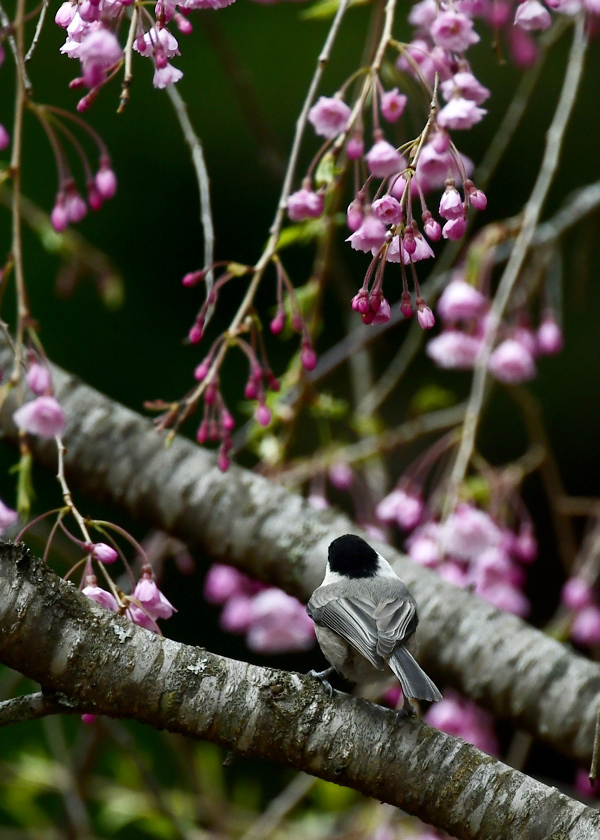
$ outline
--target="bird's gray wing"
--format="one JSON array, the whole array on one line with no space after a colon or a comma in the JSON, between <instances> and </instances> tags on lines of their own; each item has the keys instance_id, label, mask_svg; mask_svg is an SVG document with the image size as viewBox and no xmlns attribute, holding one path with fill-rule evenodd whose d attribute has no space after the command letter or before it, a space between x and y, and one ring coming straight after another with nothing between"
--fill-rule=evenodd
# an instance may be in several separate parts
<instances>
[{"instance_id":1,"label":"bird's gray wing","mask_svg":"<svg viewBox=\"0 0 600 840\"><path fill-rule=\"evenodd\" d=\"M415 631L418 621L416 606L412 598L389 596L381 599L373 611L373 617L376 627L377 642L376 647L378 654L387 660L396 648L400 644Z\"/></svg>"},{"instance_id":2,"label":"bird's gray wing","mask_svg":"<svg viewBox=\"0 0 600 840\"><path fill-rule=\"evenodd\" d=\"M307 609L309 615L317 625L328 628L336 633L350 644L376 668L382 671L384 663L377 651L377 626L373 616L374 606L371 602L354 596L350 597L337 595L333 586L322 587L315 591L308 604Z\"/></svg>"}]
</instances>

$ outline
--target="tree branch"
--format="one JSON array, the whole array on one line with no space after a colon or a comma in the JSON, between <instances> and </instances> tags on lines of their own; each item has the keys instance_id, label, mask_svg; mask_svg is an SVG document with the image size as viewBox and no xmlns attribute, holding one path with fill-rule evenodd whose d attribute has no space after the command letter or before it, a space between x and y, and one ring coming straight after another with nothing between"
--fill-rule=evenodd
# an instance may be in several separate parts
<instances>
[{"instance_id":1,"label":"tree branch","mask_svg":"<svg viewBox=\"0 0 600 840\"><path fill-rule=\"evenodd\" d=\"M69 480L92 498L106 500L184 541L190 547L280 587L305 601L322 579L328 543L345 532L363 533L347 516L333 511L316 512L304 499L244 469L233 466L224 476L217 468L215 455L177 435L168 449L150 421L93 390L58 368L53 366L54 389L67 414L65 469ZM514 616L502 612L468 592L452 586L433 573L413 563L390 546L372 541L410 588L419 605L419 659L439 684L448 684L565 754L587 764L591 759L596 713L600 703L600 665L584 658ZM33 455L48 467L56 469L55 443L32 438ZM0 411L0 425L7 439L17 440L12 414L16 406L10 396ZM0 368L11 369L12 351L5 337L0 335Z\"/></svg>"},{"instance_id":2,"label":"tree branch","mask_svg":"<svg viewBox=\"0 0 600 840\"><path fill-rule=\"evenodd\" d=\"M465 840L496 840L510 828L510 838L545 838L566 833L570 840L593 840L600 831L600 813L479 752L471 745L433 729L421 721L400 717L398 713L336 691L331 699L315 679L234 661L154 635L86 599L72 584L65 583L22 545L0 544L0 659L41 684L53 703L67 703L67 708L136 720L188 736L210 740L242 756L260 757L348 786L396 806Z\"/></svg>"}]
</instances>

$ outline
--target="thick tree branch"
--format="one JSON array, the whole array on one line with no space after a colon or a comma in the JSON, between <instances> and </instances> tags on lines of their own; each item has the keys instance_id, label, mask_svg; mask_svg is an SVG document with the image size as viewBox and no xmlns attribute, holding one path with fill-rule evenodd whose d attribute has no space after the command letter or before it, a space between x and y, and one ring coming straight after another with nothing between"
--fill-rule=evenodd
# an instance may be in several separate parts
<instances>
[{"instance_id":1,"label":"thick tree branch","mask_svg":"<svg viewBox=\"0 0 600 840\"><path fill-rule=\"evenodd\" d=\"M322 579L329 541L346 532L362 533L347 517L331 511L317 512L299 497L263 478L235 466L224 475L217 468L214 456L182 437L176 437L168 450L148 420L93 390L58 368L53 369L56 392L68 416L66 466L68 477L93 498L106 499L220 561L232 564L305 600ZM563 645L469 593L455 587L413 563L391 547L373 542L395 567L416 598L421 618L419 659L440 685L449 684L554 747L557 751L587 764L591 758L596 712L600 704L600 666L577 655ZM54 442L31 440L35 457L53 469L57 468ZM0 426L9 438L17 436L10 416L15 406L9 398L0 413ZM10 370L13 353L0 335L0 367Z\"/></svg>"},{"instance_id":2,"label":"thick tree branch","mask_svg":"<svg viewBox=\"0 0 600 840\"><path fill-rule=\"evenodd\" d=\"M0 544L0 659L41 684L52 705L63 702L69 711L76 709L138 720L159 728L215 742L243 756L262 757L344 785L397 806L465 840L496 840L500 836L531 840L566 835L572 840L594 840L600 831L599 813L479 752L471 745L433 729L421 721L400 717L397 713L338 692L331 699L315 679L229 660L152 634L87 600L72 584L65 583L21 545Z\"/></svg>"}]
</instances>

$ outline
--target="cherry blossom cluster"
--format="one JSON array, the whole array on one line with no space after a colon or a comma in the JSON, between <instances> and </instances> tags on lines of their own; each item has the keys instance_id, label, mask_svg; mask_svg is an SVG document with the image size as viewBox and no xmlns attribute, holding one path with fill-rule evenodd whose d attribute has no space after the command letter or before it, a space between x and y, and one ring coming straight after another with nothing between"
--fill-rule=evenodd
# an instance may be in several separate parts
<instances>
[{"instance_id":1,"label":"cherry blossom cluster","mask_svg":"<svg viewBox=\"0 0 600 840\"><path fill-rule=\"evenodd\" d=\"M437 313L443 325L443 331L427 343L426 354L440 367L446 369L468 370L474 367L483 341L490 309L489 299L481 292L463 279L461 273L457 272L440 297L437 307ZM524 314L522 322L500 326L497 343L491 354L488 364L489 371L497 380L506 384L515 384L529 381L537 375L536 357L557 354L563 347L562 332L553 313L547 309L543 314L538 328L534 331L529 325L529 320Z\"/></svg>"},{"instance_id":2,"label":"cherry blossom cluster","mask_svg":"<svg viewBox=\"0 0 600 840\"><path fill-rule=\"evenodd\" d=\"M76 2L64 1L55 15L55 22L66 30L67 38L61 49L62 53L81 62L81 76L70 82L73 88L88 88L88 92L79 103L79 110L87 108L96 97L101 87L118 73L124 61L124 51L116 35L128 22L133 29L133 50L152 61L155 69L153 83L156 88L164 88L180 80L184 74L168 60L180 54L178 42L167 26L173 22L182 34L189 34L193 28L187 16L194 10L223 8L232 4L236 0L160 0L156 3L154 16L141 4L135 4L133 0L83 0Z\"/></svg>"},{"instance_id":3,"label":"cherry blossom cluster","mask_svg":"<svg viewBox=\"0 0 600 840\"><path fill-rule=\"evenodd\" d=\"M35 398L26 402L13 413L13 420L18 429L32 435L47 439L52 439L62 434L66 425L66 418L63 409L53 393L50 370L44 362L40 361L34 353L30 351L28 358L26 381Z\"/></svg>"},{"instance_id":4,"label":"cherry blossom cluster","mask_svg":"<svg viewBox=\"0 0 600 840\"><path fill-rule=\"evenodd\" d=\"M280 384L269 364L260 324L256 317L248 317L234 335L227 333L219 335L194 371L195 380L204 385L202 393L204 412L196 437L199 444L210 441L219 443L218 467L225 472L230 464L229 454L232 447L232 433L235 426L235 421L226 404L219 386L219 368L228 345L235 345L247 358L249 368L243 396L248 400L256 401L255 418L261 426L269 426L273 415L267 404L268 393L280 391ZM302 336L300 359L303 368L309 371L314 369L317 360L308 328L293 287L280 261L274 261L277 275L277 307L275 315L270 323L270 331L277 336L283 331L288 319L284 298L284 288L287 293L287 301L290 312L290 324L293 330ZM250 267L229 263L226 269L213 284L188 334L190 344L198 344L202 340L209 310L217 304L220 291L226 283L251 271ZM208 269L186 273L181 283L187 287L192 287L205 279Z\"/></svg>"},{"instance_id":5,"label":"cherry blossom cluster","mask_svg":"<svg viewBox=\"0 0 600 840\"><path fill-rule=\"evenodd\" d=\"M380 118L390 125L401 120L408 98L395 87L385 91L378 77L372 80L370 90L373 107L372 144L366 151L365 143L364 114L353 111L343 98L343 89L332 97L321 96L309 111L308 118L317 134L326 139L324 154L333 143L333 150L344 148L348 160L353 163L357 188L347 213L350 247L372 256L361 288L352 300L352 306L367 324L383 323L390 319L390 305L383 293L383 278L387 263L398 263L402 280L401 310L406 317L413 315L413 302L408 288L410 279L415 289L414 303L421 328L430 329L435 323L434 315L422 297L414 263L434 257L431 243L443 238L457 241L466 232L468 208L483 210L487 204L486 195L471 182L472 163L459 153L450 136L451 131L471 128L487 113L481 106L491 93L470 71L464 52L480 38L474 31L470 11L461 7L460 11L426 0L413 8L409 19L418 29L419 36L410 45L399 45L398 71L415 77L432 100L429 118L421 135L399 147L390 142L381 126ZM324 185L315 193L310 169L300 190L288 198L288 214L293 222L318 217L324 209ZM441 223L434 216L427 203L426 194L443 188L437 210ZM447 103L441 109L438 104L438 89ZM413 210L413 201L419 208L418 219Z\"/></svg>"},{"instance_id":6,"label":"cherry blossom cluster","mask_svg":"<svg viewBox=\"0 0 600 840\"><path fill-rule=\"evenodd\" d=\"M574 576L568 579L564 585L561 594L561 602L571 613L572 619L570 626L570 635L573 641L581 645L598 645L600 641L600 607L594 589L584 577Z\"/></svg>"},{"instance_id":7,"label":"cherry blossom cluster","mask_svg":"<svg viewBox=\"0 0 600 840\"><path fill-rule=\"evenodd\" d=\"M210 568L205 581L204 596L208 602L223 607L220 617L220 626L227 632L244 635L246 643L251 650L264 654L276 654L308 650L313 646L315 639L313 622L308 616L304 605L294 597L288 595L278 588L265 586L231 567L216 563Z\"/></svg>"},{"instance_id":8,"label":"cherry blossom cluster","mask_svg":"<svg viewBox=\"0 0 600 840\"><path fill-rule=\"evenodd\" d=\"M409 533L406 542L407 553L414 562L436 570L443 578L460 587L473 589L477 594L500 609L522 616L529 612L529 602L522 590L525 583L524 566L537 558L537 544L530 520L523 520L515 530L496 520L488 513L470 503L459 503L453 512L442 522L429 517L425 503L417 490L409 485L401 484L379 503L376 514L380 521L388 524L395 523L404 531Z\"/></svg>"},{"instance_id":9,"label":"cherry blossom cluster","mask_svg":"<svg viewBox=\"0 0 600 840\"><path fill-rule=\"evenodd\" d=\"M89 566L82 580L82 592L89 598L109 610L123 614L132 622L153 632L159 632L157 620L170 618L176 610L156 584L152 570L149 565L143 565L141 575L130 596L119 593L119 601L113 593L98 586L96 577ZM92 547L94 557L104 563L113 562L118 558L116 552L108 546L102 543ZM100 553L98 549L98 545L104 550ZM114 557L108 553L113 551Z\"/></svg>"}]
</instances>

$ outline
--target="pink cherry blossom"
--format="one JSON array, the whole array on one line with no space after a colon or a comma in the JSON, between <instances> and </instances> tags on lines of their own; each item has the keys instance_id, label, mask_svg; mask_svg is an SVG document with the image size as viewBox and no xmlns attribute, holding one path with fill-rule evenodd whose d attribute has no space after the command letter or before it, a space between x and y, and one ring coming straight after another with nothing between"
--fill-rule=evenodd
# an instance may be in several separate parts
<instances>
[{"instance_id":1,"label":"pink cherry blossom","mask_svg":"<svg viewBox=\"0 0 600 840\"><path fill-rule=\"evenodd\" d=\"M550 14L546 8L537 0L525 0L518 5L514 21L515 25L527 31L547 30L552 24L552 19Z\"/></svg>"},{"instance_id":2,"label":"pink cherry blossom","mask_svg":"<svg viewBox=\"0 0 600 840\"><path fill-rule=\"evenodd\" d=\"M430 568L434 568L438 566L442 560L442 554L440 546L440 527L438 523L430 522L419 528L408 538L406 546L409 555L412 560L419 564Z\"/></svg>"},{"instance_id":3,"label":"pink cherry blossom","mask_svg":"<svg viewBox=\"0 0 600 840\"><path fill-rule=\"evenodd\" d=\"M502 533L500 529L486 512L466 503L458 504L456 509L441 526L441 543L446 553L464 560L472 560L488 548L500 546L502 539Z\"/></svg>"},{"instance_id":4,"label":"pink cherry blossom","mask_svg":"<svg viewBox=\"0 0 600 840\"><path fill-rule=\"evenodd\" d=\"M414 5L413 5L408 15L408 22L417 27L421 27L425 29L429 29L431 25L435 20L437 16L438 8L435 0L422 0Z\"/></svg>"},{"instance_id":5,"label":"pink cherry blossom","mask_svg":"<svg viewBox=\"0 0 600 840\"><path fill-rule=\"evenodd\" d=\"M169 619L175 610L173 606L159 589L152 577L152 572L148 570L144 570L140 579L136 585L133 593L133 597L138 600L148 614L155 620L159 618Z\"/></svg>"},{"instance_id":6,"label":"pink cherry blossom","mask_svg":"<svg viewBox=\"0 0 600 840\"><path fill-rule=\"evenodd\" d=\"M454 186L447 186L445 191L442 196L440 201L439 212L441 216L448 220L453 219L462 218L464 215L463 201L459 193Z\"/></svg>"},{"instance_id":7,"label":"pink cherry blossom","mask_svg":"<svg viewBox=\"0 0 600 840\"><path fill-rule=\"evenodd\" d=\"M571 637L577 644L586 645L594 645L600 643L600 607L594 604L582 608L575 616L571 628Z\"/></svg>"},{"instance_id":8,"label":"pink cherry blossom","mask_svg":"<svg viewBox=\"0 0 600 840\"><path fill-rule=\"evenodd\" d=\"M328 471L329 479L334 487L340 490L345 491L349 490L354 484L354 473L351 467L344 461L339 461L330 465Z\"/></svg>"},{"instance_id":9,"label":"pink cherry blossom","mask_svg":"<svg viewBox=\"0 0 600 840\"><path fill-rule=\"evenodd\" d=\"M86 550L92 553L97 560L105 564L110 564L115 562L118 558L118 554L115 549L105 543L86 544Z\"/></svg>"},{"instance_id":10,"label":"pink cherry blossom","mask_svg":"<svg viewBox=\"0 0 600 840\"><path fill-rule=\"evenodd\" d=\"M425 506L421 497L397 487L376 506L376 516L380 521L388 523L396 521L399 527L407 531L413 530L420 522L424 514Z\"/></svg>"},{"instance_id":11,"label":"pink cherry blossom","mask_svg":"<svg viewBox=\"0 0 600 840\"><path fill-rule=\"evenodd\" d=\"M484 295L473 286L458 276L447 285L439 299L437 309L439 316L445 321L453 321L465 319L479 318L486 311L488 304Z\"/></svg>"},{"instance_id":12,"label":"pink cherry blossom","mask_svg":"<svg viewBox=\"0 0 600 840\"><path fill-rule=\"evenodd\" d=\"M570 610L578 611L593 604L594 602L594 593L590 584L585 579L575 576L568 579L561 590L561 603Z\"/></svg>"},{"instance_id":13,"label":"pink cherry blossom","mask_svg":"<svg viewBox=\"0 0 600 840\"><path fill-rule=\"evenodd\" d=\"M62 408L54 396L40 396L35 399L26 403L13 413L13 419L16 426L28 433L47 439L51 439L63 432L66 425L66 419Z\"/></svg>"},{"instance_id":14,"label":"pink cherry blossom","mask_svg":"<svg viewBox=\"0 0 600 840\"><path fill-rule=\"evenodd\" d=\"M462 130L469 129L482 120L483 116L487 113L486 109L481 108L476 105L474 101L461 97L453 97L440 111L437 117L437 121L438 125L449 130Z\"/></svg>"},{"instance_id":15,"label":"pink cherry blossom","mask_svg":"<svg viewBox=\"0 0 600 840\"><path fill-rule=\"evenodd\" d=\"M473 21L463 14L448 10L440 13L430 27L430 33L436 45L452 52L461 53L480 40L479 35L473 31Z\"/></svg>"},{"instance_id":16,"label":"pink cherry blossom","mask_svg":"<svg viewBox=\"0 0 600 840\"><path fill-rule=\"evenodd\" d=\"M398 88L396 87L382 94L381 101L381 110L384 117L388 122L392 123L398 120L403 114L407 101L407 96L399 93Z\"/></svg>"},{"instance_id":17,"label":"pink cherry blossom","mask_svg":"<svg viewBox=\"0 0 600 840\"><path fill-rule=\"evenodd\" d=\"M400 204L397 199L387 193L381 198L374 201L371 207L373 213L382 223L395 225L402 221L402 209Z\"/></svg>"},{"instance_id":18,"label":"pink cherry blossom","mask_svg":"<svg viewBox=\"0 0 600 840\"><path fill-rule=\"evenodd\" d=\"M538 329L536 337L537 351L543 355L554 355L558 353L562 350L564 342L563 334L561 329L554 319L552 315L545 315Z\"/></svg>"},{"instance_id":19,"label":"pink cherry blossom","mask_svg":"<svg viewBox=\"0 0 600 840\"><path fill-rule=\"evenodd\" d=\"M249 649L265 654L273 654L307 650L313 646L315 640L314 625L305 608L297 599L276 588L271 587L256 595L251 604L251 618L246 638Z\"/></svg>"},{"instance_id":20,"label":"pink cherry blossom","mask_svg":"<svg viewBox=\"0 0 600 840\"><path fill-rule=\"evenodd\" d=\"M383 178L399 172L404 169L406 164L404 159L397 149L388 142L384 140L380 140L371 147L366 156L367 164L370 172L377 177Z\"/></svg>"},{"instance_id":21,"label":"pink cherry blossom","mask_svg":"<svg viewBox=\"0 0 600 840\"><path fill-rule=\"evenodd\" d=\"M443 238L455 241L461 238L465 233L467 226L467 220L465 216L448 220L444 225L442 229L442 234Z\"/></svg>"},{"instance_id":22,"label":"pink cherry blossom","mask_svg":"<svg viewBox=\"0 0 600 840\"><path fill-rule=\"evenodd\" d=\"M481 339L457 330L447 330L430 341L426 347L426 354L440 367L446 369L452 369L467 370L473 368L481 345Z\"/></svg>"},{"instance_id":23,"label":"pink cherry blossom","mask_svg":"<svg viewBox=\"0 0 600 840\"><path fill-rule=\"evenodd\" d=\"M492 352L488 364L489 370L496 379L506 384L516 384L533 379L537 373L534 359L532 354L522 342L511 338L504 341Z\"/></svg>"},{"instance_id":24,"label":"pink cherry blossom","mask_svg":"<svg viewBox=\"0 0 600 840\"><path fill-rule=\"evenodd\" d=\"M351 108L338 97L325 97L321 96L315 104L310 109L308 115L308 119L312 124L317 134L330 139L336 138L340 133L344 131L351 115Z\"/></svg>"},{"instance_id":25,"label":"pink cherry blossom","mask_svg":"<svg viewBox=\"0 0 600 840\"><path fill-rule=\"evenodd\" d=\"M159 89L163 89L170 85L179 81L183 76L183 72L168 62L164 68L159 68L157 64L153 79L153 86Z\"/></svg>"},{"instance_id":26,"label":"pink cherry blossom","mask_svg":"<svg viewBox=\"0 0 600 840\"><path fill-rule=\"evenodd\" d=\"M322 215L324 207L323 197L321 193L316 193L309 189L303 188L298 191L290 195L287 202L287 209L289 218L295 222L302 221L308 218L317 218Z\"/></svg>"},{"instance_id":27,"label":"pink cherry blossom","mask_svg":"<svg viewBox=\"0 0 600 840\"><path fill-rule=\"evenodd\" d=\"M481 105L490 95L490 91L485 86L481 84L471 72L463 71L454 75L452 78L441 83L441 89L445 100L448 101L455 97L461 97L465 99L473 101L477 105Z\"/></svg>"},{"instance_id":28,"label":"pink cherry blossom","mask_svg":"<svg viewBox=\"0 0 600 840\"><path fill-rule=\"evenodd\" d=\"M360 159L364 153L364 141L361 134L354 134L348 141L346 145L346 152L349 159L354 160Z\"/></svg>"},{"instance_id":29,"label":"pink cherry blossom","mask_svg":"<svg viewBox=\"0 0 600 840\"><path fill-rule=\"evenodd\" d=\"M114 596L109 592L99 587L94 583L83 588L82 592L87 597L99 604L103 607L114 612L119 612L119 606Z\"/></svg>"},{"instance_id":30,"label":"pink cherry blossom","mask_svg":"<svg viewBox=\"0 0 600 840\"><path fill-rule=\"evenodd\" d=\"M385 241L387 232L385 225L372 214L366 214L360 227L346 239L354 250L366 252L373 250L377 251L381 248Z\"/></svg>"},{"instance_id":31,"label":"pink cherry blossom","mask_svg":"<svg viewBox=\"0 0 600 840\"><path fill-rule=\"evenodd\" d=\"M0 499L0 534L2 534L18 520L18 513L10 508Z\"/></svg>"}]
</instances>

